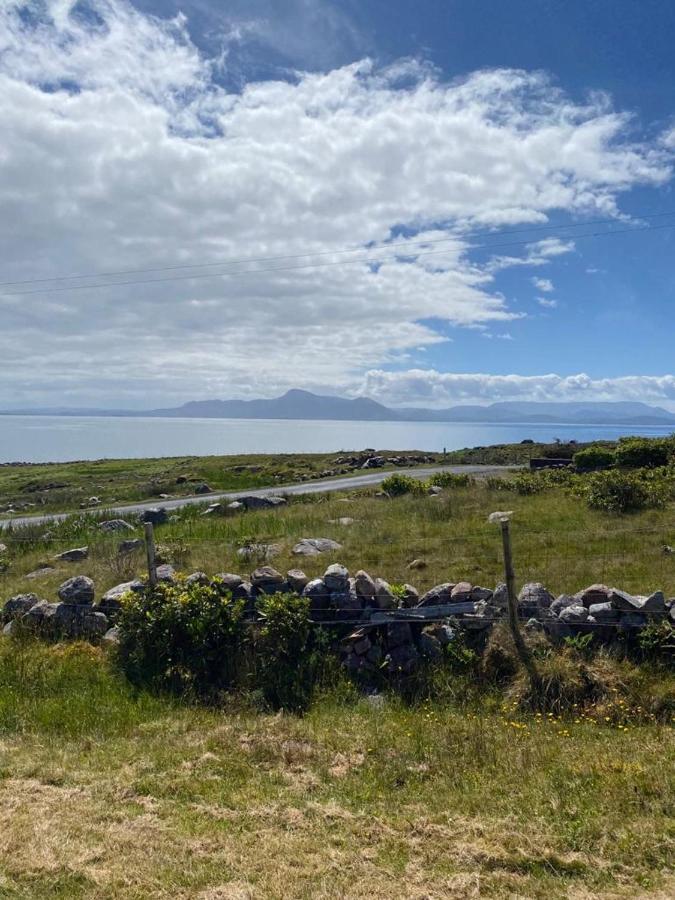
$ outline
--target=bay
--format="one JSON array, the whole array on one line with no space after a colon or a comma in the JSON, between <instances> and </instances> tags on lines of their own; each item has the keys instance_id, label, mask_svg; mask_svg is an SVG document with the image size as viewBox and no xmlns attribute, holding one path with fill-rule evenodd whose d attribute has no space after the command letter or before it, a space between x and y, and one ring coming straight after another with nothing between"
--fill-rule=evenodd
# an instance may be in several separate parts
<instances>
[{"instance_id":1,"label":"bay","mask_svg":"<svg viewBox=\"0 0 675 900\"><path fill-rule=\"evenodd\" d=\"M516 443L526 439L549 442L555 439L585 441L616 438L628 434L654 436L670 434L673 428L615 426L580 424L475 424L459 423L212 419L38 416L0 416L0 462L61 462L73 460L257 453L307 453L365 449L441 451L503 443Z\"/></svg>"}]
</instances>

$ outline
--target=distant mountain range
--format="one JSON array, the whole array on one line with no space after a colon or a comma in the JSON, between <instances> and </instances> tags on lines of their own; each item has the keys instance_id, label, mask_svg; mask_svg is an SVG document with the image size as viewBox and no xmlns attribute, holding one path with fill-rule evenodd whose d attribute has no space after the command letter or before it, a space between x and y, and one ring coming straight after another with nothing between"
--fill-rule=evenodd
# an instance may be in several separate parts
<instances>
[{"instance_id":1,"label":"distant mountain range","mask_svg":"<svg viewBox=\"0 0 675 900\"><path fill-rule=\"evenodd\" d=\"M439 410L419 408L389 408L368 398L345 399L333 396L322 396L296 388L275 399L190 401L178 407L140 411L65 408L10 410L0 411L0 415L33 415L133 417L207 418L366 421L493 423L592 424L598 425L675 427L675 413L639 402L544 402L517 401L498 402L487 405L461 405Z\"/></svg>"}]
</instances>

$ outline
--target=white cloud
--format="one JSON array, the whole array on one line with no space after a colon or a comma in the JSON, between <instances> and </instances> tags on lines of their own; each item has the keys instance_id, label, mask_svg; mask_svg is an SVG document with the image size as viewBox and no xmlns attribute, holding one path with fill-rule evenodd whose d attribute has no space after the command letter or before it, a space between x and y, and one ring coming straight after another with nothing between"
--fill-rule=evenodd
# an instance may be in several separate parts
<instances>
[{"instance_id":1,"label":"white cloud","mask_svg":"<svg viewBox=\"0 0 675 900\"><path fill-rule=\"evenodd\" d=\"M427 67L406 62L380 71L368 60L336 70L248 84L240 93L227 93L214 79L214 67L228 61L205 59L191 42L182 16L168 21L146 16L120 0L90 0L98 20L85 20L69 0L5 2L0 10L0 276L3 281L43 278L72 273L196 264L220 260L306 254L294 263L340 263L350 255L318 252L388 240L402 224L418 235L387 244L379 268L362 263L301 269L277 262L284 271L262 272L263 265L238 266L234 277L0 297L0 403L86 402L143 405L198 396L269 394L292 385L314 387L352 383L364 370L398 361L404 353L447 340L425 322L438 321L467 327L499 325L519 316L494 286L495 271L507 265L543 266L574 245L554 238L531 243L521 255L478 263L470 250L471 227L544 222L551 211L616 214L619 195L639 184L662 184L671 176L670 158L662 146L639 144L628 137L629 116L612 111L604 99L577 106L541 74L509 70L477 72L462 81L444 82ZM420 253L419 242L447 240Z\"/></svg>"},{"instance_id":2,"label":"white cloud","mask_svg":"<svg viewBox=\"0 0 675 900\"><path fill-rule=\"evenodd\" d=\"M672 407L675 403L675 375L653 376L634 376L594 379L583 373L567 376L552 374L529 376L511 374L505 375L444 373L433 370L414 370L392 372L377 370L368 371L352 393L366 395L386 404L407 405L417 403L439 408L455 404L470 403L485 403L508 400L553 401L625 401L663 402Z\"/></svg>"},{"instance_id":3,"label":"white cloud","mask_svg":"<svg viewBox=\"0 0 675 900\"><path fill-rule=\"evenodd\" d=\"M550 298L538 297L537 301L540 306L547 308L556 308L558 305L558 301L554 299Z\"/></svg>"},{"instance_id":4,"label":"white cloud","mask_svg":"<svg viewBox=\"0 0 675 900\"><path fill-rule=\"evenodd\" d=\"M549 279L533 277L531 280L536 289L542 292L546 293L553 292L554 288L552 281Z\"/></svg>"}]
</instances>

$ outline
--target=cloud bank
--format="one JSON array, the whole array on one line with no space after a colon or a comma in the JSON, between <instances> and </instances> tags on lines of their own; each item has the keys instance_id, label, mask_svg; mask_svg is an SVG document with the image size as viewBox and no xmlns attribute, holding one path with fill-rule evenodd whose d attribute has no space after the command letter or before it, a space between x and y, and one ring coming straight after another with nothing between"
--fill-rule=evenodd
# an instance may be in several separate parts
<instances>
[{"instance_id":1,"label":"cloud bank","mask_svg":"<svg viewBox=\"0 0 675 900\"><path fill-rule=\"evenodd\" d=\"M379 70L370 60L320 73L292 73L287 80L251 82L235 93L226 91L219 76L228 54L206 59L191 42L182 15L166 20L143 14L122 0L8 2L0 10L0 270L2 282L99 272L303 254L296 262L323 266L292 269L282 263L231 265L229 276L115 287L98 290L79 289L17 295L25 286L0 286L0 399L3 405L54 402L139 406L205 396L269 395L291 386L355 385L365 371L400 365L409 352L445 341L442 325L498 327L521 315L494 286L495 272L516 265L546 266L574 245L554 239L535 242L521 254L478 262L471 252L470 229L547 222L550 214L615 216L621 195L638 185L659 185L671 178L671 136L649 143L634 140L631 118L598 94L585 103L575 103L542 74L513 70L481 71L451 83L415 60ZM371 247L372 265L334 250Z\"/></svg>"}]
</instances>

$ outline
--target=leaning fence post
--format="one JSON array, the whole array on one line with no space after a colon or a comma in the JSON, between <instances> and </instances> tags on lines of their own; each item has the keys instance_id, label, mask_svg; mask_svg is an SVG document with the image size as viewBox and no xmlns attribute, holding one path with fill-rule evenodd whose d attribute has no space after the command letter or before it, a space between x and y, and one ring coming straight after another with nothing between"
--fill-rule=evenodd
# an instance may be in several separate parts
<instances>
[{"instance_id":1,"label":"leaning fence post","mask_svg":"<svg viewBox=\"0 0 675 900\"><path fill-rule=\"evenodd\" d=\"M517 603L510 532L510 525L508 516L503 516L499 518L502 535L505 577L507 592L507 605L509 625L518 657L528 673L533 690L538 691L540 684L540 677L532 655L524 641L519 627Z\"/></svg>"},{"instance_id":2,"label":"leaning fence post","mask_svg":"<svg viewBox=\"0 0 675 900\"><path fill-rule=\"evenodd\" d=\"M155 553L154 530L152 522L146 522L144 527L146 552L149 584L153 589L157 583L156 558Z\"/></svg>"}]
</instances>

